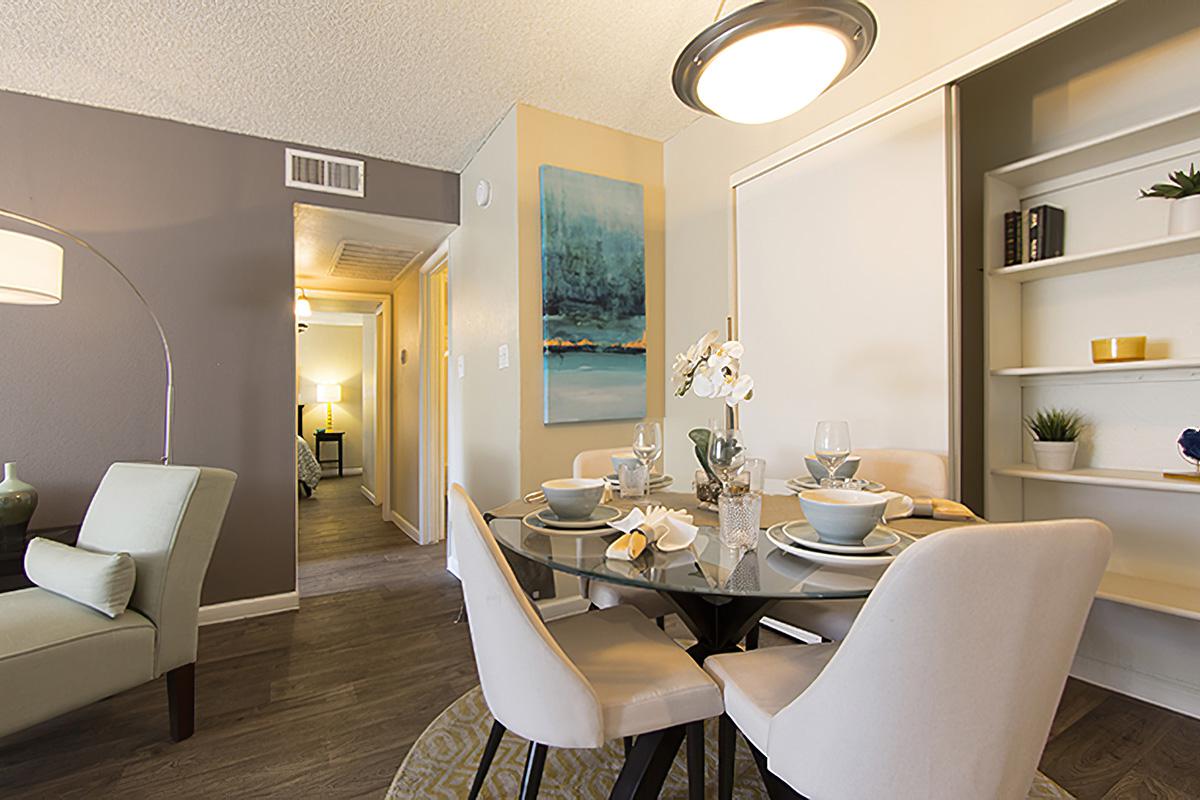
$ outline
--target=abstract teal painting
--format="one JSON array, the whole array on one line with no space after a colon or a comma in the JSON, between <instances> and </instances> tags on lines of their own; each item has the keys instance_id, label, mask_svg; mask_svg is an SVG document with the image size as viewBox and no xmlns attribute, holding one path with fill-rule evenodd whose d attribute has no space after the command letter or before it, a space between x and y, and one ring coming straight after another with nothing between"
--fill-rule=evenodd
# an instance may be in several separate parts
<instances>
[{"instance_id":1,"label":"abstract teal painting","mask_svg":"<svg viewBox=\"0 0 1200 800\"><path fill-rule=\"evenodd\" d=\"M645 297L645 263L643 186L542 164L540 171L542 262L544 392L544 423L643 418L646 412Z\"/></svg>"}]
</instances>

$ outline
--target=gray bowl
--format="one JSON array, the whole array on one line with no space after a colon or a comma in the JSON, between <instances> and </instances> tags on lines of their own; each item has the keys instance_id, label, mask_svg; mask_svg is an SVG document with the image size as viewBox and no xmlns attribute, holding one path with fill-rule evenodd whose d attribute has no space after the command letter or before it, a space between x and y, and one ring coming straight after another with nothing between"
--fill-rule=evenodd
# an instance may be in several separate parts
<instances>
[{"instance_id":1,"label":"gray bowl","mask_svg":"<svg viewBox=\"0 0 1200 800\"><path fill-rule=\"evenodd\" d=\"M875 493L845 489L821 489L802 492L798 497L806 519L813 527L823 541L839 544L859 544L881 522L889 498Z\"/></svg>"},{"instance_id":2,"label":"gray bowl","mask_svg":"<svg viewBox=\"0 0 1200 800\"><path fill-rule=\"evenodd\" d=\"M600 502L604 493L606 482L601 478L565 478L547 481L541 484L542 491L550 508L561 520L579 520L588 518Z\"/></svg>"},{"instance_id":3,"label":"gray bowl","mask_svg":"<svg viewBox=\"0 0 1200 800\"><path fill-rule=\"evenodd\" d=\"M860 465L860 456L850 455L835 471L835 477L842 479L849 479L855 475ZM813 479L819 481L828 477L828 471L815 456L810 455L805 457L805 463Z\"/></svg>"}]
</instances>

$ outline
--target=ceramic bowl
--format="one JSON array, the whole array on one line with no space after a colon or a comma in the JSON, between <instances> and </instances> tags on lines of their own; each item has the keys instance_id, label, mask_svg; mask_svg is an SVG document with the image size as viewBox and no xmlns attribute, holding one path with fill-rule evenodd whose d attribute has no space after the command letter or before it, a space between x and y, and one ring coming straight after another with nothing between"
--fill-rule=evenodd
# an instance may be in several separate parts
<instances>
[{"instance_id":1,"label":"ceramic bowl","mask_svg":"<svg viewBox=\"0 0 1200 800\"><path fill-rule=\"evenodd\" d=\"M889 498L875 493L845 489L821 489L802 492L798 497L806 519L813 527L824 541L840 544L859 544L881 522Z\"/></svg>"},{"instance_id":2,"label":"ceramic bowl","mask_svg":"<svg viewBox=\"0 0 1200 800\"><path fill-rule=\"evenodd\" d=\"M1091 341L1093 363L1110 363L1145 360L1147 336L1129 336L1095 339Z\"/></svg>"},{"instance_id":3,"label":"ceramic bowl","mask_svg":"<svg viewBox=\"0 0 1200 800\"><path fill-rule=\"evenodd\" d=\"M859 467L861 457L850 455L835 471L835 477L847 480L855 475ZM814 455L805 456L805 463L813 479L819 481L828 477L828 470L823 466Z\"/></svg>"},{"instance_id":4,"label":"ceramic bowl","mask_svg":"<svg viewBox=\"0 0 1200 800\"><path fill-rule=\"evenodd\" d=\"M631 450L617 451L611 455L611 460L613 472L619 474L621 465L626 464L635 466L640 463Z\"/></svg>"},{"instance_id":5,"label":"ceramic bowl","mask_svg":"<svg viewBox=\"0 0 1200 800\"><path fill-rule=\"evenodd\" d=\"M590 516L602 499L605 488L605 481L601 478L565 478L546 481L540 485L549 507L562 520L575 520L584 519Z\"/></svg>"}]
</instances>

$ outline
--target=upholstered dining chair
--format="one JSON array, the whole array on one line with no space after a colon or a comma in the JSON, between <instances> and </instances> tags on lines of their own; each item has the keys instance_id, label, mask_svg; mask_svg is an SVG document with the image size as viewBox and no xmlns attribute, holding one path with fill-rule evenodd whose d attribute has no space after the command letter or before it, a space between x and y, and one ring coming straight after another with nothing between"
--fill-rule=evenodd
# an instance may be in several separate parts
<instances>
[{"instance_id":1,"label":"upholstered dining chair","mask_svg":"<svg viewBox=\"0 0 1200 800\"><path fill-rule=\"evenodd\" d=\"M737 726L750 744L772 798L804 797L831 800L875 797L1015 800L1026 797L1094 595L1110 555L1111 531L1095 520L1064 520L975 526L938 532L911 545L889 566L842 644L784 646L707 658L704 666L722 686L726 709L720 728L719 797L729 800Z\"/></svg>"},{"instance_id":2,"label":"upholstered dining chair","mask_svg":"<svg viewBox=\"0 0 1200 800\"><path fill-rule=\"evenodd\" d=\"M177 742L190 736L194 729L194 670L197 652L198 612L202 585L237 477L235 473L221 469L116 462L106 472L86 512L75 549L59 545L53 561L30 575L38 586L0 595L0 737L166 675L171 735ZM88 585L97 581L79 563L116 554L129 554L133 562L119 609L98 610L74 598L104 596L112 587Z\"/></svg>"},{"instance_id":3,"label":"upholstered dining chair","mask_svg":"<svg viewBox=\"0 0 1200 800\"><path fill-rule=\"evenodd\" d=\"M665 617L675 611L669 602L659 594L651 590L624 586L603 582L595 582L580 577L580 595L598 609L604 609L624 605L632 606L648 617L655 619L661 628L665 627ZM616 454L632 452L630 447L586 450L578 453L573 462L573 478L602 478L612 473L611 457Z\"/></svg>"},{"instance_id":4,"label":"upholstered dining chair","mask_svg":"<svg viewBox=\"0 0 1200 800\"><path fill-rule=\"evenodd\" d=\"M671 760L652 757L681 743L686 731L690 798L703 799L703 720L721 714L721 697L715 683L681 648L635 609L620 606L545 623L522 590L484 519L462 487L456 484L450 491L451 515L473 648L484 698L495 719L469 797L477 797L504 732L509 730L530 742L520 797L536 798L548 747L596 748L615 738L637 737L612 791L612 797L631 797L640 780L665 776Z\"/></svg>"},{"instance_id":5,"label":"upholstered dining chair","mask_svg":"<svg viewBox=\"0 0 1200 800\"><path fill-rule=\"evenodd\" d=\"M949 492L949 480L947 459L942 453L897 449L865 449L854 451L860 458L859 474L884 484L888 489L915 497L946 498ZM865 602L859 599L835 599L816 601L784 602L774 607L769 614L771 618L819 636L828 641L843 640Z\"/></svg>"}]
</instances>

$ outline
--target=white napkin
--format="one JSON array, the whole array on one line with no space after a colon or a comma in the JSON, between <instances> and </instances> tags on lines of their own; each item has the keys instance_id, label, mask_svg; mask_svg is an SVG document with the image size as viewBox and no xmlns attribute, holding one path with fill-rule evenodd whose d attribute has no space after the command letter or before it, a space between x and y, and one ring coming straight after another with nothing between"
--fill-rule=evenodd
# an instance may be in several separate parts
<instances>
[{"instance_id":1,"label":"white napkin","mask_svg":"<svg viewBox=\"0 0 1200 800\"><path fill-rule=\"evenodd\" d=\"M693 517L684 510L669 509L663 506L650 506L644 511L635 507L623 518L609 525L625 534L612 543L606 551L606 557L622 560L631 560L630 545L633 540L630 534L640 529L660 551L670 552L687 548L696 538L699 528L692 523Z\"/></svg>"},{"instance_id":2,"label":"white napkin","mask_svg":"<svg viewBox=\"0 0 1200 800\"><path fill-rule=\"evenodd\" d=\"M911 516L914 511L914 500L909 496L898 492L890 491L880 492L880 496L888 498L888 502L884 512L884 519L889 520L903 518Z\"/></svg>"}]
</instances>

